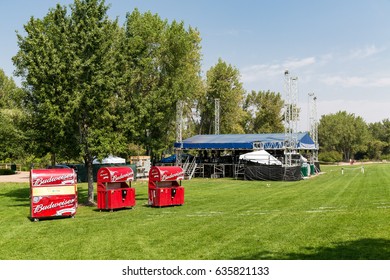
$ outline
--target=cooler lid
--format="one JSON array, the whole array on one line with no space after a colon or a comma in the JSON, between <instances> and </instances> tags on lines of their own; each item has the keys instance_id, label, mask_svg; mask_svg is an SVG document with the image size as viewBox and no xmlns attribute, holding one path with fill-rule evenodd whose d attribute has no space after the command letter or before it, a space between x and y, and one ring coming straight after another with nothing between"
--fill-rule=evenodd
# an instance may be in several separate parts
<instances>
[{"instance_id":1,"label":"cooler lid","mask_svg":"<svg viewBox=\"0 0 390 280\"><path fill-rule=\"evenodd\" d=\"M159 182L164 181L173 181L184 180L184 171L181 167L177 166L155 166L150 169L149 174L149 181Z\"/></svg>"},{"instance_id":2,"label":"cooler lid","mask_svg":"<svg viewBox=\"0 0 390 280\"><path fill-rule=\"evenodd\" d=\"M132 168L125 166L121 167L103 167L98 170L97 177L97 182L101 183L112 182L121 182L132 181L134 178L134 174Z\"/></svg>"},{"instance_id":3,"label":"cooler lid","mask_svg":"<svg viewBox=\"0 0 390 280\"><path fill-rule=\"evenodd\" d=\"M32 169L30 172L30 186L33 187L64 185L73 185L77 184L77 176L75 172L72 168L68 169L65 168L61 169Z\"/></svg>"}]
</instances>

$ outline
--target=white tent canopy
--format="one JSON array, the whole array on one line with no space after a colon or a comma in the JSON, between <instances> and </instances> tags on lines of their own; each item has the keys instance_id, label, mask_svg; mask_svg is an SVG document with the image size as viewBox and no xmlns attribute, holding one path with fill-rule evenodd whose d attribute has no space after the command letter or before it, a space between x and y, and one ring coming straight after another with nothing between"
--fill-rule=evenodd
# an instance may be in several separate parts
<instances>
[{"instance_id":1,"label":"white tent canopy","mask_svg":"<svg viewBox=\"0 0 390 280\"><path fill-rule=\"evenodd\" d=\"M97 159L96 158L93 162L93 164L125 164L126 162L127 161L123 158L122 158L115 156L111 155L103 159L102 160L101 162Z\"/></svg>"},{"instance_id":2,"label":"white tent canopy","mask_svg":"<svg viewBox=\"0 0 390 280\"><path fill-rule=\"evenodd\" d=\"M258 163L270 165L282 165L282 163L270 154L264 150L259 150L257 151L251 152L244 154L240 155L239 158L241 160L245 160Z\"/></svg>"}]
</instances>

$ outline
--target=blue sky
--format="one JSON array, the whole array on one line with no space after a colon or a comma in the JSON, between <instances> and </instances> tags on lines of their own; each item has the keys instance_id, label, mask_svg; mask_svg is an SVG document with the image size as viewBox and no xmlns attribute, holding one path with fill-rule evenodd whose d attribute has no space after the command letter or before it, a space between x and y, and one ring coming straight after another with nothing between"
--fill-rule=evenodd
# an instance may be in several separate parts
<instances>
[{"instance_id":1,"label":"blue sky","mask_svg":"<svg viewBox=\"0 0 390 280\"><path fill-rule=\"evenodd\" d=\"M377 122L390 117L390 0L305 1L259 0L195 0L191 1L167 0L142 1L138 0L105 0L111 7L108 14L113 18L118 17L120 22L124 21L126 13L137 7L142 13L149 10L164 19L181 21L199 30L202 38L203 69L204 73L220 58L239 69L244 88L249 91L269 90L283 93L284 72L287 68L292 76L298 77L299 103L301 110L301 120L298 126L299 130L307 130L308 93L314 92L317 98L317 111L318 119L323 115L343 110L362 117L368 122ZM23 32L23 26L31 16L41 18L57 3L68 5L74 1L28 0L0 1L0 67L11 77L14 69L11 59L18 50L15 31Z\"/></svg>"}]
</instances>

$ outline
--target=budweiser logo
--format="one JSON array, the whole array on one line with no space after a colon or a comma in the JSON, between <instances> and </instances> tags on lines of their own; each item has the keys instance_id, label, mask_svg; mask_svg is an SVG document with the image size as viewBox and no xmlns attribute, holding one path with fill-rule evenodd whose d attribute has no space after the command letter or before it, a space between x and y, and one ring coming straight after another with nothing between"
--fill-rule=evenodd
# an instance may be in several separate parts
<instances>
[{"instance_id":1,"label":"budweiser logo","mask_svg":"<svg viewBox=\"0 0 390 280\"><path fill-rule=\"evenodd\" d=\"M118 175L114 173L111 178L112 182L123 181L125 179L132 178L133 174L132 172L127 172L129 173L121 174Z\"/></svg>"},{"instance_id":2,"label":"budweiser logo","mask_svg":"<svg viewBox=\"0 0 390 280\"><path fill-rule=\"evenodd\" d=\"M74 174L64 174L66 175L52 176L48 178L37 178L34 180L32 185L35 186L40 186L60 181L62 183L65 181L69 180L71 184L74 183Z\"/></svg>"},{"instance_id":3,"label":"budweiser logo","mask_svg":"<svg viewBox=\"0 0 390 280\"><path fill-rule=\"evenodd\" d=\"M181 171L179 171L179 172L168 175L164 174L162 176L162 181L166 181L173 178L176 178L177 180L184 179L184 173Z\"/></svg>"},{"instance_id":4,"label":"budweiser logo","mask_svg":"<svg viewBox=\"0 0 390 280\"><path fill-rule=\"evenodd\" d=\"M59 207L62 207L76 203L74 198L72 199L64 199L63 201L54 203L55 202L51 202L51 203L46 205L42 204L38 204L34 209L34 213L40 213L40 212L48 210Z\"/></svg>"}]
</instances>

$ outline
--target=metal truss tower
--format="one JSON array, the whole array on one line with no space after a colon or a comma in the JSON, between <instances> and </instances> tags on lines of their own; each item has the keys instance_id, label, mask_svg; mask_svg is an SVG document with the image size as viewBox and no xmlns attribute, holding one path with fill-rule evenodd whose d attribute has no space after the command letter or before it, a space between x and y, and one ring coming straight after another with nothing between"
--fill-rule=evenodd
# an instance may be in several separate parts
<instances>
[{"instance_id":1,"label":"metal truss tower","mask_svg":"<svg viewBox=\"0 0 390 280\"><path fill-rule=\"evenodd\" d=\"M183 120L183 101L179 100L178 100L176 106L176 142L182 142L182 138Z\"/></svg>"},{"instance_id":2,"label":"metal truss tower","mask_svg":"<svg viewBox=\"0 0 390 280\"><path fill-rule=\"evenodd\" d=\"M183 113L184 103L182 100L178 100L176 106L176 142L181 144L180 148L176 148L176 165L180 166L182 162L181 160L182 150L182 140L183 120Z\"/></svg>"},{"instance_id":3,"label":"metal truss tower","mask_svg":"<svg viewBox=\"0 0 390 280\"><path fill-rule=\"evenodd\" d=\"M215 98L215 126L214 124L215 129L215 133L217 136L220 132L220 104L220 100L219 98Z\"/></svg>"},{"instance_id":4,"label":"metal truss tower","mask_svg":"<svg viewBox=\"0 0 390 280\"><path fill-rule=\"evenodd\" d=\"M289 72L287 69L284 74L285 79L284 83L285 99L285 108L284 112L285 130L285 165L289 166L293 165L292 160L292 153L296 150L297 138L297 128L299 112L298 103L298 77L291 77Z\"/></svg>"},{"instance_id":5,"label":"metal truss tower","mask_svg":"<svg viewBox=\"0 0 390 280\"><path fill-rule=\"evenodd\" d=\"M318 162L318 151L319 147L318 140L318 130L317 109L317 103L316 105L317 98L314 93L310 93L308 94L309 98L309 103L308 101L309 108L309 133L315 144L315 150L313 150L312 160L310 161L314 162Z\"/></svg>"}]
</instances>

